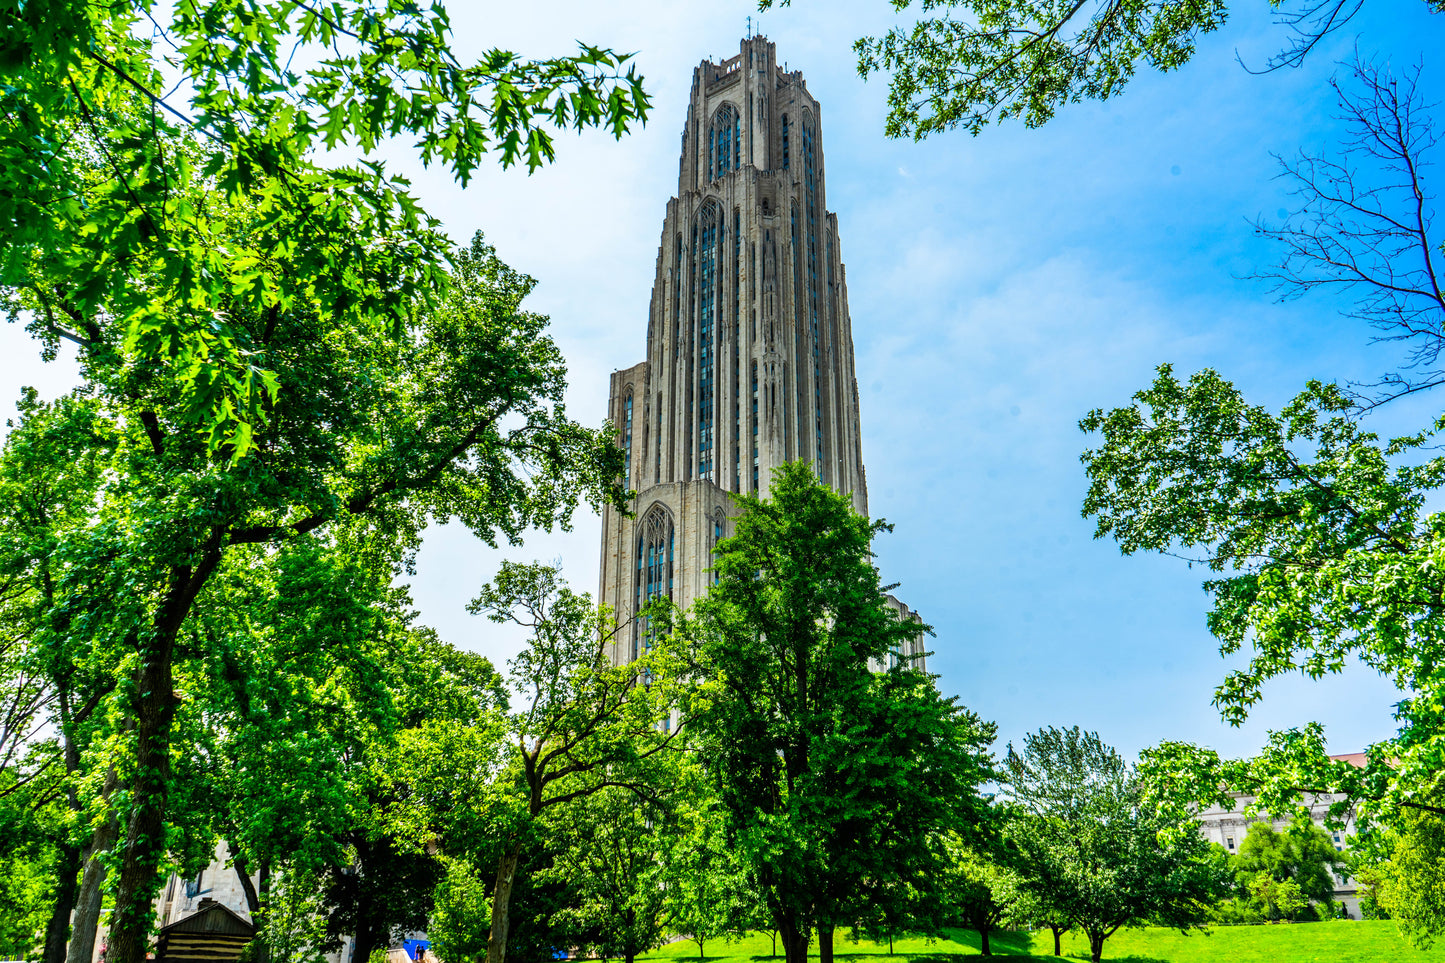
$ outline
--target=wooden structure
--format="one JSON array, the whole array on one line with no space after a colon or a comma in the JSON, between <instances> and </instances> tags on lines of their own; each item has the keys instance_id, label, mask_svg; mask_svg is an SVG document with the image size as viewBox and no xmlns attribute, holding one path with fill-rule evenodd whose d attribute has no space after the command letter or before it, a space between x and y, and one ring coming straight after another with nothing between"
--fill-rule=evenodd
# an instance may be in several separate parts
<instances>
[{"instance_id":1,"label":"wooden structure","mask_svg":"<svg viewBox=\"0 0 1445 963\"><path fill-rule=\"evenodd\" d=\"M203 899L195 913L164 927L159 931L155 956L156 963L233 963L238 960L243 949L255 935L255 926L222 904L211 899Z\"/></svg>"}]
</instances>

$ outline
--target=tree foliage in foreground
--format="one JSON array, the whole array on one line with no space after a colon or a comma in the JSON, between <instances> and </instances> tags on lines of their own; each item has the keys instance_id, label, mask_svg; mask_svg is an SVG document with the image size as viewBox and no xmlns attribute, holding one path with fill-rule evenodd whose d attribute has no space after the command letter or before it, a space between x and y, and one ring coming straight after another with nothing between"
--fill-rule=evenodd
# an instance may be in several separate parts
<instances>
[{"instance_id":1,"label":"tree foliage in foreground","mask_svg":"<svg viewBox=\"0 0 1445 963\"><path fill-rule=\"evenodd\" d=\"M1201 37L1223 27L1231 9L1226 0L1117 0L1050 2L1043 0L919 0L922 17L910 26L896 26L880 37L862 37L854 44L859 74L865 78L877 73L889 74L887 136L919 139L960 126L976 135L989 123L1017 117L1032 128L1048 122L1060 107L1086 99L1105 100L1120 93L1141 66L1167 72L1188 63ZM1268 68L1299 65L1322 38L1343 27L1361 7L1363 0L1298 0L1274 3L1278 20L1294 34L1285 49L1268 61ZM913 0L888 0L896 12L914 7ZM1433 12L1445 13L1445 0L1425 0ZM760 0L760 9L770 8L775 0Z\"/></svg>"},{"instance_id":2,"label":"tree foliage in foreground","mask_svg":"<svg viewBox=\"0 0 1445 963\"><path fill-rule=\"evenodd\" d=\"M1360 902L1362 913L1369 912L1366 918L1387 918L1395 920L1402 934L1420 949L1430 948L1445 930L1445 817L1422 809L1403 813L1399 820L1363 841L1365 845L1356 847L1351 870L1360 885Z\"/></svg>"},{"instance_id":3,"label":"tree foliage in foreground","mask_svg":"<svg viewBox=\"0 0 1445 963\"><path fill-rule=\"evenodd\" d=\"M1341 792L1347 797L1333 807L1336 819L1354 802L1361 820L1390 816L1401 807L1440 811L1432 802L1445 769L1445 675L1438 670L1445 655L1445 589L1436 562L1445 533L1445 514L1429 510L1428 498L1445 484L1445 458L1428 453L1437 429L1383 442L1351 418L1352 400L1335 387L1314 383L1277 415L1246 402L1239 390L1208 369L1182 382L1164 365L1154 383L1125 408L1091 413L1082 426L1103 440L1083 456L1091 483L1084 510L1098 518L1098 536L1113 536L1126 554L1141 550L1190 552L1217 575L1205 583L1215 602L1208 623L1226 656L1247 649L1251 657L1216 689L1215 703L1228 722L1243 722L1271 679L1298 671L1315 678L1341 671L1354 658L1393 681L1403 694L1396 708L1399 733L1368 748L1365 767L1330 759L1318 724L1271 734L1267 749L1253 760L1226 762L1209 750L1167 742L1151 752L1148 765L1178 792L1233 807L1223 787L1253 794L1262 812L1292 812L1305 792Z\"/></svg>"},{"instance_id":4,"label":"tree foliage in foreground","mask_svg":"<svg viewBox=\"0 0 1445 963\"><path fill-rule=\"evenodd\" d=\"M6 439L6 457L25 462L38 484L58 485L97 461L85 499L91 512L56 515L5 543L6 567L45 571L50 593L29 626L39 664L80 668L80 678L111 680L100 696L108 726L94 777L113 767L122 786L121 839L112 863L118 903L110 950L127 963L140 959L166 854L172 792L183 789L171 762L187 751L188 676L214 677L217 691L227 691L231 648L287 644L227 601L278 558L287 544L313 537L341 544L384 579L406 565L428 520L457 518L484 540L517 539L527 527L565 523L579 497L607 498L621 458L605 436L570 422L561 406L563 371L559 354L545 333L546 319L520 308L534 282L508 269L480 239L458 257L445 300L397 320L385 338L369 326L307 310L246 313L238 303L228 323L247 330L294 389L277 396L245 457L211 452L168 368L131 364L121 347L127 328L108 313L86 318L82 389ZM238 236L268 229L249 209L233 209L229 229ZM78 738L74 726L62 726L66 739Z\"/></svg>"},{"instance_id":5,"label":"tree foliage in foreground","mask_svg":"<svg viewBox=\"0 0 1445 963\"><path fill-rule=\"evenodd\" d=\"M93 342L91 327L103 315L119 334L109 343L117 363L149 369L167 380L182 421L214 450L224 444L243 456L272 414L278 391L305 388L287 384L269 343L243 319L274 314L316 313L322 322L386 337L423 301L434 300L446 286L450 249L406 183L373 157L391 140L407 140L424 163L443 167L464 185L487 154L534 169L555 155L551 130L600 126L620 137L649 105L627 56L584 44L572 55L535 60L495 47L468 64L451 52L450 19L441 2L250 2L203 0L162 8L148 2L87 3L80 0L40 0L0 6L0 280L0 287L24 289L35 295L33 330L53 349L58 338ZM229 210L249 206L259 231L231 231ZM356 163L332 167L316 161L317 151L339 149L359 156ZM184 149L163 134L173 126L194 137Z\"/></svg>"}]
</instances>

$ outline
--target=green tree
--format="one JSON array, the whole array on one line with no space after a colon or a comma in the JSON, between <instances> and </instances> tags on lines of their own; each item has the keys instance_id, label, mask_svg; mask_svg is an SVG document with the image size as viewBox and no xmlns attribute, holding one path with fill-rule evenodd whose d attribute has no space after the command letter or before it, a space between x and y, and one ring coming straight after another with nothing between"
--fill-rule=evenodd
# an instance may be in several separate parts
<instances>
[{"instance_id":1,"label":"green tree","mask_svg":"<svg viewBox=\"0 0 1445 963\"><path fill-rule=\"evenodd\" d=\"M30 959L43 942L60 881L57 873L58 853L68 820L67 808L56 779L22 782L22 777L43 764L31 759L0 772L0 954L9 959ZM55 756L54 745L35 745L27 756Z\"/></svg>"},{"instance_id":2,"label":"green tree","mask_svg":"<svg viewBox=\"0 0 1445 963\"><path fill-rule=\"evenodd\" d=\"M1430 948L1445 930L1445 853L1445 818L1431 812L1417 810L1404 813L1398 823L1382 832L1379 844L1384 851L1384 858L1357 871L1359 879L1379 909L1378 917L1394 919L1402 933L1421 949ZM1362 911L1366 903L1362 895Z\"/></svg>"},{"instance_id":3,"label":"green tree","mask_svg":"<svg viewBox=\"0 0 1445 963\"><path fill-rule=\"evenodd\" d=\"M416 747L424 763L422 795L445 795L450 803L430 811L441 813L436 838L445 854L476 868L494 866L487 963L503 963L508 951L513 887L529 863L543 871L556 860L556 841L546 838L546 819L602 791L615 788L646 798L665 794L663 757L682 748L686 722L674 725L673 715L684 687L679 662L666 644L655 645L643 658L623 666L611 665L605 650L613 628L608 612L595 606L587 594L574 593L550 566L504 562L494 581L484 586L468 608L494 621L521 624L532 634L528 644L508 665L513 709L502 733L500 760L488 733L478 737L471 726L431 733L428 746ZM528 882L535 889L547 882L534 871ZM461 931L463 916L459 909L452 916Z\"/></svg>"},{"instance_id":4,"label":"green tree","mask_svg":"<svg viewBox=\"0 0 1445 963\"><path fill-rule=\"evenodd\" d=\"M896 26L880 37L863 37L854 44L860 76L890 73L886 135L919 139L960 126L976 135L989 123L1019 117L1029 128L1043 125L1063 106L1086 99L1106 100L1120 93L1141 66L1165 72L1181 67L1193 56L1198 39L1224 25L1230 10L1225 0L1107 0L1101 3L1049 3L1038 0L920 0L923 17L910 26ZM1354 0L1307 0L1296 4L1274 3L1279 21L1293 33L1285 48L1268 62L1268 69L1298 65L1321 39L1346 25L1362 5ZM896 12L913 7L913 0L888 0ZM1425 0L1433 12L1445 12L1445 0ZM774 0L758 0L761 9L772 7Z\"/></svg>"},{"instance_id":5,"label":"green tree","mask_svg":"<svg viewBox=\"0 0 1445 963\"><path fill-rule=\"evenodd\" d=\"M1020 922L1043 929L1048 929L1053 937L1054 947L1053 955L1057 957L1061 956L1061 936L1073 928L1073 921L1069 917L1065 909L1051 904L1047 899L1047 891L1041 887L1030 886L1028 880L1021 879L1019 883L1018 896L1013 915Z\"/></svg>"},{"instance_id":6,"label":"green tree","mask_svg":"<svg viewBox=\"0 0 1445 963\"><path fill-rule=\"evenodd\" d=\"M116 687L113 671L81 652L60 654L38 642L39 633L50 619L83 623L86 613L73 608L57 612L59 569L52 560L57 540L66 530L86 524L94 508L95 491L111 445L104 427L96 422L94 400L70 397L46 404L29 388L18 399L19 420L12 422L0 460L0 543L7 547L0 564L5 589L0 594L0 703L0 777L7 785L0 795L24 791L33 801L51 792L61 793L70 813L46 823L52 839L52 912L46 927L43 963L65 961L70 918L81 890L75 882L87 846L93 852L109 850L110 820L103 817L93 840L83 808L88 801L76 784L102 714L102 699ZM92 934L81 932L73 942L89 956ZM54 751L37 751L37 740L55 738ZM90 903L99 908L97 887L92 886Z\"/></svg>"},{"instance_id":7,"label":"green tree","mask_svg":"<svg viewBox=\"0 0 1445 963\"><path fill-rule=\"evenodd\" d=\"M110 947L120 960L138 963L166 850L177 714L186 705L176 686L225 668L224 647L199 614L216 612L221 588L289 541L352 526L368 535L357 544L396 567L404 565L429 519L458 518L484 539L518 538L527 527L565 522L579 496L602 497L618 474L620 456L604 435L569 422L560 405L564 374L558 352L544 333L545 319L519 308L534 282L506 268L480 240L460 255L445 301L395 324L388 336L310 310L231 315L230 325L250 331L295 389L277 397L245 456L215 454L193 424L166 371L127 364L119 347L126 329L109 316L89 318L83 355L86 384L72 403L73 444L98 460L92 516L69 518L44 538L7 543L11 565L47 564L54 596L32 639L48 665L81 665L115 683L102 700L112 725L94 771L114 769L126 791L114 864L117 906ZM230 227L239 234L268 229L237 208Z\"/></svg>"},{"instance_id":8,"label":"green tree","mask_svg":"<svg viewBox=\"0 0 1445 963\"><path fill-rule=\"evenodd\" d=\"M987 856L951 841L949 852L951 860L946 870L943 885L948 911L964 924L980 934L981 955L991 956L990 933L1011 918L1020 898L1019 880L1013 872Z\"/></svg>"},{"instance_id":9,"label":"green tree","mask_svg":"<svg viewBox=\"0 0 1445 963\"><path fill-rule=\"evenodd\" d=\"M1295 880L1278 880L1265 870L1241 875L1241 888L1253 904L1258 907L1263 919L1271 922L1299 920L1310 908L1310 899Z\"/></svg>"},{"instance_id":10,"label":"green tree","mask_svg":"<svg viewBox=\"0 0 1445 963\"><path fill-rule=\"evenodd\" d=\"M1294 914L1286 914L1284 918L1295 919L1302 911L1317 907L1313 914L1324 919L1334 918L1335 871L1344 868L1346 861L1342 853L1335 848L1330 837L1307 817L1297 815L1283 832L1276 831L1269 822L1257 822L1250 825L1235 857L1233 868L1240 879L1262 873L1278 883L1292 882L1304 898L1304 902Z\"/></svg>"},{"instance_id":11,"label":"green tree","mask_svg":"<svg viewBox=\"0 0 1445 963\"><path fill-rule=\"evenodd\" d=\"M1225 882L1191 816L1154 808L1132 767L1094 732L1048 727L1025 737L1021 751L1010 746L1002 765L1002 793L1017 812L1008 833L1017 850L1015 861L1024 888L1033 891L1038 901L1082 930L1089 939L1092 961L1099 962L1105 940L1121 927L1149 923L1187 930L1202 927L1211 904L1223 893Z\"/></svg>"},{"instance_id":12,"label":"green tree","mask_svg":"<svg viewBox=\"0 0 1445 963\"><path fill-rule=\"evenodd\" d=\"M749 866L728 843L725 813L710 786L690 783L688 792L679 798L678 825L665 844L668 859L665 900L669 927L673 932L685 935L698 945L699 960L705 960L706 942L744 934L756 919L760 908L748 876Z\"/></svg>"},{"instance_id":13,"label":"green tree","mask_svg":"<svg viewBox=\"0 0 1445 963\"><path fill-rule=\"evenodd\" d=\"M11 317L24 313L50 356L62 338L77 343L84 372L83 398L104 399L96 446L115 446L97 504L105 524L60 530L56 561L56 614L35 639L55 665L85 661L54 649L68 638L70 620L86 620L73 648L88 643L113 667L128 649L141 662L114 703L131 722L112 955L139 963L164 844L177 638L227 553L240 544L271 545L354 514L411 542L425 517L463 517L485 538L565 516L578 448L531 416L560 400L560 366L536 326L523 321L513 329L527 351L478 353L480 328L457 323L458 306L472 299L471 310L502 308L507 283L496 267L482 268L499 297L484 308L475 295L479 252L453 267L453 248L420 208L402 180L371 157L393 137L413 138L423 161L444 165L464 183L484 155L494 150L504 165L523 160L533 169L554 155L548 128L604 126L620 137L648 103L625 57L583 44L575 55L534 61L501 49L468 66L449 51L449 20L441 4L185 2L169 10L169 19L148 4L45 0L0 8L0 291ZM336 167L316 163L316 153L337 148L360 155L357 164ZM528 441L511 450L499 425L520 415ZM551 466L530 483L522 464ZM433 416L455 404L450 424Z\"/></svg>"},{"instance_id":14,"label":"green tree","mask_svg":"<svg viewBox=\"0 0 1445 963\"><path fill-rule=\"evenodd\" d=\"M900 619L887 607L872 556L871 539L888 526L854 514L848 498L822 485L807 466L798 462L775 473L769 498L739 497L735 534L715 548L715 583L682 628L696 643L698 677L707 683L692 716L703 735L703 753L726 815L727 839L745 861L781 936L788 963L803 963L813 924L818 926L821 958L830 960L834 927L865 917L862 905L887 891L887 880L916 880L939 870L943 857L935 842L942 829L969 822L964 815L980 804L977 786L987 778L993 727L938 695L930 680L905 660L883 673L869 670L926 628Z\"/></svg>"},{"instance_id":15,"label":"green tree","mask_svg":"<svg viewBox=\"0 0 1445 963\"><path fill-rule=\"evenodd\" d=\"M666 937L667 899L676 888L668 885L671 881L669 843L679 834L680 820L670 805L658 805L649 797L640 798L625 788L614 785L561 809L547 832L556 850L552 873L573 883L579 897L570 914L593 954L602 959L619 958L632 963L637 956L661 945Z\"/></svg>"},{"instance_id":16,"label":"green tree","mask_svg":"<svg viewBox=\"0 0 1445 963\"><path fill-rule=\"evenodd\" d=\"M424 163L442 166L463 184L490 152L505 166L520 161L535 169L555 154L550 130L601 126L620 137L649 105L626 56L583 44L574 55L535 60L495 47L469 65L450 52L450 20L443 5L349 0L327 4L202 0L161 10L140 1L98 6L73 0L44 0L0 9L0 34L5 37L0 118L0 286L33 294L34 330L52 348L59 337L94 348L96 324L118 329L105 343L116 364L152 370L150 378L166 380L177 417L208 444L238 458L248 453L282 386L305 394L302 383L288 383L263 332L241 318L317 312L325 323L387 339L419 298L434 298L446 285L450 248L400 178L374 156L396 137L409 140ZM227 210L244 205L274 231L234 232ZM340 148L359 157L355 163L328 167L317 154ZM195 134L185 147L164 136L169 127Z\"/></svg>"}]
</instances>

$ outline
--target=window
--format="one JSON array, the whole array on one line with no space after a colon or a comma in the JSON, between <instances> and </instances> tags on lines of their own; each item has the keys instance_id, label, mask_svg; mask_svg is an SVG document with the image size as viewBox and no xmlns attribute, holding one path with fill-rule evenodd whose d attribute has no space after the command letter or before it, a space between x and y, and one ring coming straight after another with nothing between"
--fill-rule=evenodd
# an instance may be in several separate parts
<instances>
[{"instance_id":1,"label":"window","mask_svg":"<svg viewBox=\"0 0 1445 963\"><path fill-rule=\"evenodd\" d=\"M1231 836L1226 838L1226 845L1229 850L1235 850L1235 839Z\"/></svg>"},{"instance_id":2,"label":"window","mask_svg":"<svg viewBox=\"0 0 1445 963\"><path fill-rule=\"evenodd\" d=\"M789 122L786 113L781 118L781 154L782 158L781 165L782 169L788 169L790 165Z\"/></svg>"},{"instance_id":3,"label":"window","mask_svg":"<svg viewBox=\"0 0 1445 963\"><path fill-rule=\"evenodd\" d=\"M725 174L740 167L741 153L741 124L736 110L729 104L725 104L715 113L708 141L708 152L709 180L721 178Z\"/></svg>"},{"instance_id":4,"label":"window","mask_svg":"<svg viewBox=\"0 0 1445 963\"><path fill-rule=\"evenodd\" d=\"M655 504L638 527L635 599L635 611L640 612L649 602L659 597L673 598L675 535L671 516L663 506ZM642 650L650 649L655 636L645 617L634 619L632 656L635 660Z\"/></svg>"},{"instance_id":5,"label":"window","mask_svg":"<svg viewBox=\"0 0 1445 963\"><path fill-rule=\"evenodd\" d=\"M821 341L818 310L819 292L818 287L817 226L817 190L815 138L812 128L805 118L802 129L806 214L807 293L813 365L815 441L815 469L821 481L827 484L828 476L825 468L821 360Z\"/></svg>"},{"instance_id":6,"label":"window","mask_svg":"<svg viewBox=\"0 0 1445 963\"><path fill-rule=\"evenodd\" d=\"M185 890L187 898L191 898L208 893L212 891L212 887L206 884L206 874L205 869L201 869L193 880L187 880Z\"/></svg>"},{"instance_id":7,"label":"window","mask_svg":"<svg viewBox=\"0 0 1445 963\"><path fill-rule=\"evenodd\" d=\"M710 553L715 554L718 544L724 537L724 517L721 509L714 511L713 520L713 528L710 549ZM719 574L715 569L712 576L712 582L716 585L720 578Z\"/></svg>"},{"instance_id":8,"label":"window","mask_svg":"<svg viewBox=\"0 0 1445 963\"><path fill-rule=\"evenodd\" d=\"M757 361L752 361L751 366L751 424L752 446L752 486L751 491L756 492L758 487L759 469L758 424L758 378Z\"/></svg>"},{"instance_id":9,"label":"window","mask_svg":"<svg viewBox=\"0 0 1445 963\"><path fill-rule=\"evenodd\" d=\"M720 209L714 204L707 204L700 213L694 231L697 247L695 255L698 315L698 396L696 412L698 479L713 480L715 475L715 380L717 365L715 353L715 333L718 309L723 226Z\"/></svg>"},{"instance_id":10,"label":"window","mask_svg":"<svg viewBox=\"0 0 1445 963\"><path fill-rule=\"evenodd\" d=\"M732 273L733 299L734 303L732 331L733 352L732 375L733 416L732 421L732 491L737 492L741 487L741 420L740 401L742 390L741 345L742 341L741 320L741 233L740 208L734 208L734 233Z\"/></svg>"},{"instance_id":11,"label":"window","mask_svg":"<svg viewBox=\"0 0 1445 963\"><path fill-rule=\"evenodd\" d=\"M622 446L625 456L624 479L624 487L631 488L630 466L631 460L632 434L633 394L629 391L624 402L624 407L622 437Z\"/></svg>"}]
</instances>

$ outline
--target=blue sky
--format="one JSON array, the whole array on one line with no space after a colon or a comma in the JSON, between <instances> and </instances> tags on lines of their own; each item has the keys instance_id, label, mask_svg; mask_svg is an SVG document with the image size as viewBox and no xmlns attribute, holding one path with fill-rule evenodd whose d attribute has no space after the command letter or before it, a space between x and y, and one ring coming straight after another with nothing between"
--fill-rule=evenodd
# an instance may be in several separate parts
<instances>
[{"instance_id":1,"label":"blue sky","mask_svg":"<svg viewBox=\"0 0 1445 963\"><path fill-rule=\"evenodd\" d=\"M538 55L568 52L575 39L634 51L656 106L647 127L617 142L597 133L559 138L557 164L538 173L486 171L464 190L391 150L392 165L410 173L425 204L460 242L482 229L506 261L540 280L530 306L547 314L570 366L569 413L590 424L602 421L609 372L640 361L663 207L676 188L678 140L694 65L734 55L749 13L820 101L829 208L837 212L856 344L871 511L897 525L876 547L884 578L937 629L931 666L943 690L1000 724L1000 744L1043 725L1084 725L1130 753L1165 738L1201 741L1233 755L1257 749L1266 729L1322 720L1337 751L1352 751L1388 733L1394 689L1363 670L1320 683L1291 679L1272 684L1251 723L1238 730L1222 725L1209 701L1226 668L1206 630L1202 572L1167 557L1123 557L1081 517L1080 417L1092 407L1122 404L1166 361L1184 374L1211 365L1244 386L1252 400L1278 407L1310 378L1371 378L1398 360L1324 296L1276 305L1265 285L1241 278L1271 261L1271 246L1252 237L1248 220L1289 206L1271 153L1329 149L1339 133L1326 80L1355 46L1404 67L1445 46L1445 17L1429 15L1422 0L1374 0L1299 69L1252 76L1235 59L1259 65L1288 40L1263 1L1237 6L1226 28L1202 40L1191 64L1173 74L1141 73L1115 101L1069 106L1040 131L1014 125L938 135L921 144L883 138L885 82L857 78L850 42L893 21L885 0L802 1L759 17L746 2L592 4L534 1L491 8L452 0L456 49L464 58L496 45ZM505 662L523 639L463 610L502 559L559 559L573 584L595 592L600 522L583 509L570 533L537 534L523 546L492 551L455 526L432 529L411 583L422 617L451 641ZM21 330L4 328L4 382L60 390L69 374L64 363L44 371ZM1380 428L1415 426L1439 406L1435 398L1383 413ZM1427 66L1422 85L1438 101L1445 82Z\"/></svg>"}]
</instances>

